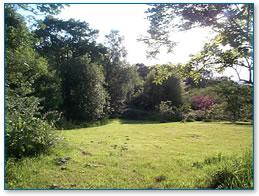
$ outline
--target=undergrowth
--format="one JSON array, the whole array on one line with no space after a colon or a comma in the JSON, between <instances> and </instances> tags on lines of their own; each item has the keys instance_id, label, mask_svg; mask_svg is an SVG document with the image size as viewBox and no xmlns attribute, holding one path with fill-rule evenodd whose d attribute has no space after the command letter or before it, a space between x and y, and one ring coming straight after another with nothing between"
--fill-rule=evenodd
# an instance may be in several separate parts
<instances>
[{"instance_id":1,"label":"undergrowth","mask_svg":"<svg viewBox=\"0 0 259 196\"><path fill-rule=\"evenodd\" d=\"M224 156L220 153L216 156L212 157L208 157L201 162L195 162L192 166L198 169L203 169L206 174L205 181L204 185L199 188L212 189L253 189L253 151L251 150L247 151L241 155Z\"/></svg>"}]
</instances>

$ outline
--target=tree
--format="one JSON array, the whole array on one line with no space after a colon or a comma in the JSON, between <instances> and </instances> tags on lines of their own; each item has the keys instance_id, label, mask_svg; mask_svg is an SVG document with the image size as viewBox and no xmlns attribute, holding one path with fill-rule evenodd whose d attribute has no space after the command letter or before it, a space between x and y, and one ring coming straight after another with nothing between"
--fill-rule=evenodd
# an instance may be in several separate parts
<instances>
[{"instance_id":1,"label":"tree","mask_svg":"<svg viewBox=\"0 0 259 196\"><path fill-rule=\"evenodd\" d=\"M86 56L79 57L72 60L68 63L73 66L71 70L71 76L70 80L71 84L70 108L69 111L73 114L69 116L74 120L86 121L92 121L100 119L107 115L108 105L108 95L104 87L104 81L105 83L102 67L96 63L91 63L91 60Z\"/></svg>"},{"instance_id":2,"label":"tree","mask_svg":"<svg viewBox=\"0 0 259 196\"><path fill-rule=\"evenodd\" d=\"M194 102L193 104L196 110L197 109L205 110L205 111L211 108L212 105L215 104L216 100L215 100L212 98L208 96L195 96L194 98Z\"/></svg>"},{"instance_id":3,"label":"tree","mask_svg":"<svg viewBox=\"0 0 259 196\"><path fill-rule=\"evenodd\" d=\"M88 56L87 65L91 66L102 61L105 55L104 54L106 51L103 46L96 44L95 39L97 35L98 31L90 28L89 27L88 23L84 22L77 21L73 19L67 20L69 21L60 20L50 16L48 16L39 24L38 28L35 32L36 36L39 38L39 42L36 48L40 54L48 59L49 65L48 69L52 71L53 69L56 73L56 77L60 78L61 84L60 83L63 100L63 104L59 107L65 111L65 115L67 119L71 119L75 120L76 116L75 112L75 108L79 107L80 103L78 102L76 107L73 102L74 94L78 85L84 80L86 76L79 77L80 73L79 69L80 67L82 72L86 72L86 68L79 59L86 55ZM75 75L76 72L78 75L78 84L74 85Z\"/></svg>"},{"instance_id":4,"label":"tree","mask_svg":"<svg viewBox=\"0 0 259 196\"><path fill-rule=\"evenodd\" d=\"M48 15L46 14L52 15L56 15L60 13L62 9L66 6L70 6L67 4L47 4L43 3L45 4L12 4L12 5L15 9L19 9L19 8L30 12L35 15Z\"/></svg>"},{"instance_id":5,"label":"tree","mask_svg":"<svg viewBox=\"0 0 259 196\"><path fill-rule=\"evenodd\" d=\"M108 93L109 93L111 106L114 114L121 113L126 103L130 102L131 99L135 92L142 83L140 78L135 68L130 66L125 60L127 52L123 44L124 38L120 36L118 31L112 30L109 35L106 35L105 45L108 51L108 59L106 59L106 63L104 65L105 75Z\"/></svg>"},{"instance_id":6,"label":"tree","mask_svg":"<svg viewBox=\"0 0 259 196\"><path fill-rule=\"evenodd\" d=\"M202 82L200 82L197 84L196 84L191 81L191 83L189 83L185 82L184 85L183 102L193 106L193 109L195 109L194 105L193 104L195 101L195 97L202 97L202 98L207 96L211 98L217 102L218 103L219 103L223 102L222 97L219 93L215 90L218 84L222 82L223 79L221 78L206 78L208 79L203 78Z\"/></svg>"},{"instance_id":7,"label":"tree","mask_svg":"<svg viewBox=\"0 0 259 196\"><path fill-rule=\"evenodd\" d=\"M33 48L36 42L35 39L26 26L24 18L16 12L12 5L5 5L5 146L6 158L13 156L16 158L20 158L23 156L31 156L48 150L54 141L53 135L50 131L52 125L40 118L41 116L39 104L40 98L35 96L36 89L34 87L35 81L48 74L46 59L42 58Z\"/></svg>"},{"instance_id":8,"label":"tree","mask_svg":"<svg viewBox=\"0 0 259 196\"><path fill-rule=\"evenodd\" d=\"M234 70L240 82L243 82L249 84L253 84L253 50L250 48L249 50L242 45L236 48L232 47L223 48L221 44L221 39L219 35L213 40L205 44L203 48L199 54L193 55L191 60L188 62L188 66L189 66L196 70L197 72L201 70L210 70L211 72L216 71L221 74L226 68L230 68ZM248 76L245 77L240 74L244 71L248 71Z\"/></svg>"},{"instance_id":9,"label":"tree","mask_svg":"<svg viewBox=\"0 0 259 196\"><path fill-rule=\"evenodd\" d=\"M60 105L63 103L62 93L61 84L61 79L58 77L56 77L56 72L54 71L48 71L46 74L42 75L38 78L35 81L32 86L34 90L33 95L40 98L40 105L42 108L42 112L44 113L56 110L58 110Z\"/></svg>"},{"instance_id":10,"label":"tree","mask_svg":"<svg viewBox=\"0 0 259 196\"><path fill-rule=\"evenodd\" d=\"M110 59L111 63L115 63L113 64L119 63L119 62L124 60L127 55L127 52L124 45L124 37L119 35L119 31L117 30L111 30L110 34L109 34L105 36L106 40L105 41L105 45L108 49Z\"/></svg>"},{"instance_id":11,"label":"tree","mask_svg":"<svg viewBox=\"0 0 259 196\"><path fill-rule=\"evenodd\" d=\"M218 85L217 92L223 97L225 104L226 102L225 108L225 112L230 113L234 122L241 118L242 114L243 113L247 113L248 116L244 117L247 118L251 118L252 115L253 117L253 108L248 106L253 106L253 95L252 97L253 92L253 88L250 86L245 85L241 85L233 81L229 80L224 80Z\"/></svg>"},{"instance_id":12,"label":"tree","mask_svg":"<svg viewBox=\"0 0 259 196\"><path fill-rule=\"evenodd\" d=\"M5 83L6 87L7 97L9 92L13 92L17 98L32 97L35 90L32 86L37 79L43 75L47 74L47 63L46 59L42 58L38 53L34 51L33 47L36 41L32 35L28 30L25 24L25 22L21 15L16 13L12 6L6 5L5 8Z\"/></svg>"},{"instance_id":13,"label":"tree","mask_svg":"<svg viewBox=\"0 0 259 196\"><path fill-rule=\"evenodd\" d=\"M65 6L69 6L69 4L57 4L53 3L49 4L45 3L42 4L38 3L27 4L19 3L13 4L9 3L11 4L5 4L9 6L10 6L16 11L19 13L23 14L26 16L25 20L29 29L31 30L36 26L38 25L39 21L39 17L51 15L51 16L60 14L62 10Z\"/></svg>"},{"instance_id":14,"label":"tree","mask_svg":"<svg viewBox=\"0 0 259 196\"><path fill-rule=\"evenodd\" d=\"M214 50L205 46L210 53L209 54L203 53L202 54L206 54L206 58L216 57L215 61L211 60L210 63L205 65L204 67L211 65L217 65L217 71L221 71L227 67L231 67L235 69L235 66L241 66L247 69L249 74L248 79L241 79L250 84L253 84L252 78L253 62L253 4L154 4L146 11L150 15L147 17L150 22L149 37L141 39L148 44L150 48L153 48L149 55L154 56L159 53L159 47L163 45L167 46L169 53L175 44L170 39L170 33L176 30L185 31L197 27L210 27L217 33L217 37L214 40ZM207 60L203 58L195 58L196 60ZM196 62L192 61L190 62L193 64Z\"/></svg>"},{"instance_id":15,"label":"tree","mask_svg":"<svg viewBox=\"0 0 259 196\"><path fill-rule=\"evenodd\" d=\"M154 110L155 106L159 105L162 101L170 101L172 105L177 107L181 105L182 103L182 93L181 80L178 78L176 73L169 76L160 83L155 82L160 70L158 65L157 65L152 68L150 72L147 76L144 85L143 93L139 95L139 96L134 102L134 103L137 107L141 107L147 110Z\"/></svg>"},{"instance_id":16,"label":"tree","mask_svg":"<svg viewBox=\"0 0 259 196\"><path fill-rule=\"evenodd\" d=\"M26 25L27 18L21 17L23 16L17 13L21 10L25 10L31 12L31 16L45 14L58 14L64 6L60 4L5 4L5 43L6 53L5 57L6 61L6 84L9 84L12 80L12 89L16 84L15 92L26 92L26 90L13 82L15 77L17 82L24 85L27 83L27 90L31 88L29 95L24 93L24 96L34 96L40 98L39 100L41 108L41 112L46 112L52 110L56 110L62 102L59 86L60 86L60 82L53 71L49 70L47 60L37 52L35 52L35 48L38 41L34 36ZM37 21L34 17L33 21ZM12 75L12 79L8 78Z\"/></svg>"},{"instance_id":17,"label":"tree","mask_svg":"<svg viewBox=\"0 0 259 196\"><path fill-rule=\"evenodd\" d=\"M204 117L207 118L208 116L208 112L216 102L216 100L211 97L207 96L195 96L194 99L193 105L195 109L204 111Z\"/></svg>"},{"instance_id":18,"label":"tree","mask_svg":"<svg viewBox=\"0 0 259 196\"><path fill-rule=\"evenodd\" d=\"M127 103L129 103L133 97L141 91L141 86L144 84L134 67L131 66L127 64L122 66L123 65L117 64L109 64L108 73L106 70L106 87L110 97L110 104L114 114L121 113Z\"/></svg>"},{"instance_id":19,"label":"tree","mask_svg":"<svg viewBox=\"0 0 259 196\"><path fill-rule=\"evenodd\" d=\"M140 77L145 80L146 77L150 71L149 67L146 66L142 63L137 63L135 66Z\"/></svg>"},{"instance_id":20,"label":"tree","mask_svg":"<svg viewBox=\"0 0 259 196\"><path fill-rule=\"evenodd\" d=\"M47 16L38 26L38 28L35 32L36 36L39 38L39 42L37 46L37 51L42 55L48 59L50 64L50 69L57 70L59 74L63 75L62 71L66 72L66 68L61 66L66 62L70 60L69 59L82 56L91 51L96 45L95 39L97 35L98 31L89 28L89 24L85 22L82 22L71 19L67 21L57 19L51 16Z\"/></svg>"}]
</instances>

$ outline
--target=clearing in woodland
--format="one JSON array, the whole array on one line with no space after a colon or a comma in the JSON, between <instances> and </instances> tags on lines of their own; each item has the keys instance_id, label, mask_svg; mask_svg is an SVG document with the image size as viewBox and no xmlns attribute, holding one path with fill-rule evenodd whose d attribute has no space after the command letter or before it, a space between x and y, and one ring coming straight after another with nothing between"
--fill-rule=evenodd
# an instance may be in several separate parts
<instances>
[{"instance_id":1,"label":"clearing in woodland","mask_svg":"<svg viewBox=\"0 0 259 196\"><path fill-rule=\"evenodd\" d=\"M220 188L217 182L213 184L213 172L223 168L223 165L231 160L244 160L237 158L247 151L252 151L253 145L253 126L246 124L234 124L223 122L195 122L183 123L179 122L169 123L159 123L140 121L131 121L115 120L108 124L103 126L70 130L60 130L56 131L59 137L63 138L63 142L47 155L40 155L39 157L25 158L17 163L9 160L6 166L7 175L5 188L8 189L179 189Z\"/></svg>"}]
</instances>

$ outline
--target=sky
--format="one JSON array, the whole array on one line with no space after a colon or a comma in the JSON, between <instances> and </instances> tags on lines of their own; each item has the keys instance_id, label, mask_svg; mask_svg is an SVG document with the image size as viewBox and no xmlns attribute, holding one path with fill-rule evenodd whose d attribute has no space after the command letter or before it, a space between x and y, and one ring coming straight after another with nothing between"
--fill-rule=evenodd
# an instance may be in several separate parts
<instances>
[{"instance_id":1,"label":"sky","mask_svg":"<svg viewBox=\"0 0 259 196\"><path fill-rule=\"evenodd\" d=\"M184 32L176 32L172 34L174 42L175 41L179 43L174 49L174 54L168 54L164 52L155 59L151 60L146 58L146 52L147 46L143 43L136 40L141 35L146 35L149 25L149 21L146 19L147 15L145 12L149 5L139 4L71 4L70 7L65 8L58 17L64 19L72 18L88 22L90 27L91 28L99 30L99 36L97 41L103 43L105 35L109 34L111 30L119 30L121 36L124 36L125 40L124 44L128 53L127 61L132 64L143 63L146 65L162 64L170 62L175 63L184 63L188 61L190 54L195 54L199 52L204 44L208 39L211 33L209 28L199 28Z\"/></svg>"}]
</instances>

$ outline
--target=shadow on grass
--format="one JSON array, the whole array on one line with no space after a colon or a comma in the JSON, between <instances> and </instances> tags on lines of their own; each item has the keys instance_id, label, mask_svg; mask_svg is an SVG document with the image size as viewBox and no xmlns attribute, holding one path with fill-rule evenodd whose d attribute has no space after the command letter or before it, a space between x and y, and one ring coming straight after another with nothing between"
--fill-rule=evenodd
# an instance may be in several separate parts
<instances>
[{"instance_id":1,"label":"shadow on grass","mask_svg":"<svg viewBox=\"0 0 259 196\"><path fill-rule=\"evenodd\" d=\"M253 124L253 122L226 122L222 124L231 125L247 125L245 126L249 125L252 126Z\"/></svg>"},{"instance_id":2,"label":"shadow on grass","mask_svg":"<svg viewBox=\"0 0 259 196\"><path fill-rule=\"evenodd\" d=\"M121 125L122 124L161 124L161 122L157 121L143 120L131 120L123 119L119 119Z\"/></svg>"}]
</instances>

